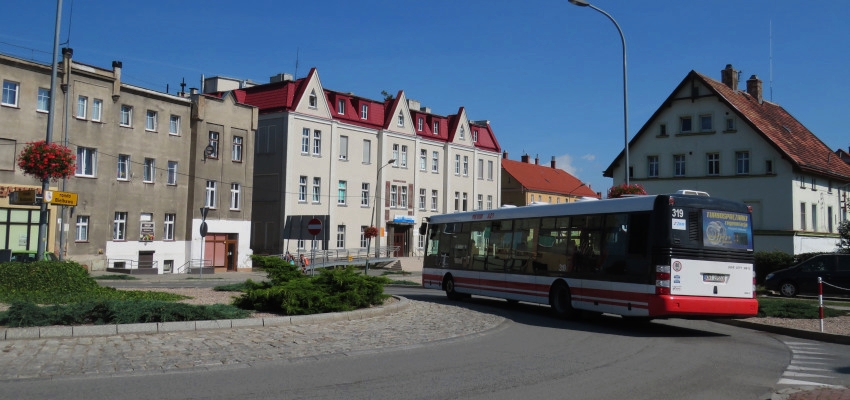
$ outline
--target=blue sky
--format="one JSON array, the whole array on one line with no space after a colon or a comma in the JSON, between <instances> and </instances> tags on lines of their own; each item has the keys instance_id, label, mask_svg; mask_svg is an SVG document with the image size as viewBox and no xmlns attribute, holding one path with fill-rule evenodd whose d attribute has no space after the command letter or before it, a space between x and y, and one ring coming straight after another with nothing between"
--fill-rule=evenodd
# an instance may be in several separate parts
<instances>
[{"instance_id":1,"label":"blue sky","mask_svg":"<svg viewBox=\"0 0 850 400\"><path fill-rule=\"evenodd\" d=\"M519 1L483 0L446 1L366 0L355 2L317 1L213 0L83 1L64 0L60 40L74 49L75 61L110 69L112 60L123 61L122 78L129 83L174 94L183 78L189 86L199 87L201 76L220 75L262 82L282 71L302 77L315 66L325 87L379 100L383 90L393 93L400 89L439 115L455 114L462 105L472 120L489 120L503 149L516 161L523 154L538 156L545 165L555 155L558 165L603 193L615 182L601 174L623 147L622 48L616 28L603 14L559 0ZM850 1L731 0L682 1L678 0L596 0L591 3L613 15L623 30L627 45L628 75L629 137L633 136L691 69L718 80L726 63L741 71L741 83L754 74L764 81L765 98L783 106L831 148L850 148L850 132L846 117L850 109L850 24ZM55 0L5 1L0 7L0 52L47 63L52 51L56 5Z\"/></svg>"}]
</instances>

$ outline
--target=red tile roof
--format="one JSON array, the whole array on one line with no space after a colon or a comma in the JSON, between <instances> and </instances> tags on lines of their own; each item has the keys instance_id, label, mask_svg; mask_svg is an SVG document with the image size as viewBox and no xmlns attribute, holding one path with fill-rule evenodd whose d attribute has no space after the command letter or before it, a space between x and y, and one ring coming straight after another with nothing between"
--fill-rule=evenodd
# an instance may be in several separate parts
<instances>
[{"instance_id":1,"label":"red tile roof","mask_svg":"<svg viewBox=\"0 0 850 400\"><path fill-rule=\"evenodd\" d=\"M692 70L640 130L630 142L630 146L644 134L663 109L674 101L674 96L686 85L695 80L704 84L723 102L738 115L741 120L748 125L788 160L796 170L826 176L850 182L850 165L841 160L832 149L831 149L786 110L777 104L767 101L760 102L745 91L735 90L724 84ZM602 175L612 177L614 167L624 155L622 151Z\"/></svg>"},{"instance_id":2,"label":"red tile roof","mask_svg":"<svg viewBox=\"0 0 850 400\"><path fill-rule=\"evenodd\" d=\"M563 170L547 166L524 162L511 160L503 158L501 162L503 169L515 179L525 188L531 191L551 193L563 195L570 195L586 197L599 197L596 193L577 178Z\"/></svg>"}]
</instances>

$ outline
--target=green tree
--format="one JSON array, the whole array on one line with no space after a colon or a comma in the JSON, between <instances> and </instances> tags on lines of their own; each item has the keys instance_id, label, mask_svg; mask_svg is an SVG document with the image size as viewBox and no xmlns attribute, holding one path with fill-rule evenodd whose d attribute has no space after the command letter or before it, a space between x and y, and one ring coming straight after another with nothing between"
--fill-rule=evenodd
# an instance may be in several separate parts
<instances>
[{"instance_id":1,"label":"green tree","mask_svg":"<svg viewBox=\"0 0 850 400\"><path fill-rule=\"evenodd\" d=\"M838 245L838 252L843 253L850 253L850 221L846 220L838 224L838 230L840 237Z\"/></svg>"}]
</instances>

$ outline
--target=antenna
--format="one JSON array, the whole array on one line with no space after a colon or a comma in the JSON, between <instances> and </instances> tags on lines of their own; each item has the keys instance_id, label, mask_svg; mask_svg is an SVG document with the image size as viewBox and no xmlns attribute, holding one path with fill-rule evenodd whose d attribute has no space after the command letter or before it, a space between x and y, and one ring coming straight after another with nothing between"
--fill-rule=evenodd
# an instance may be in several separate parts
<instances>
[{"instance_id":1,"label":"antenna","mask_svg":"<svg viewBox=\"0 0 850 400\"><path fill-rule=\"evenodd\" d=\"M299 63L300 47L298 47L296 51L295 70L295 72L293 76L293 80L298 80L297 75Z\"/></svg>"},{"instance_id":2,"label":"antenna","mask_svg":"<svg viewBox=\"0 0 850 400\"><path fill-rule=\"evenodd\" d=\"M770 85L769 83L770 89L770 101L773 102L773 61L772 38L772 20L770 20L769 31L769 75Z\"/></svg>"}]
</instances>

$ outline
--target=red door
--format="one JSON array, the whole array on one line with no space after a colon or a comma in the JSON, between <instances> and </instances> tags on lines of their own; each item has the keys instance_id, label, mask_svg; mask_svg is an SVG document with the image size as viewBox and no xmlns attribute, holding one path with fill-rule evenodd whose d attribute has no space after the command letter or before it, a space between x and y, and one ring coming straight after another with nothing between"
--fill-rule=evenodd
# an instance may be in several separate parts
<instances>
[{"instance_id":1,"label":"red door","mask_svg":"<svg viewBox=\"0 0 850 400\"><path fill-rule=\"evenodd\" d=\"M393 252L393 257L401 257L407 254L407 245L406 236L407 236L405 231L394 231L393 236L393 242L392 246L397 249Z\"/></svg>"}]
</instances>

